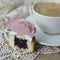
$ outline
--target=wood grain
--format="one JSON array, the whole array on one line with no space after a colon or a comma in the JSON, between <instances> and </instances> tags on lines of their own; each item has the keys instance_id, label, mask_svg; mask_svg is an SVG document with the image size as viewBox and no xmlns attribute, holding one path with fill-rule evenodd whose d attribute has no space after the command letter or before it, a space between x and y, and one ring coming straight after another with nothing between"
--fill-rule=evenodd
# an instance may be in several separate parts
<instances>
[{"instance_id":1,"label":"wood grain","mask_svg":"<svg viewBox=\"0 0 60 60\"><path fill-rule=\"evenodd\" d=\"M55 53L57 54L45 54L47 55L43 54L39 54L35 60L60 60L60 53Z\"/></svg>"}]
</instances>

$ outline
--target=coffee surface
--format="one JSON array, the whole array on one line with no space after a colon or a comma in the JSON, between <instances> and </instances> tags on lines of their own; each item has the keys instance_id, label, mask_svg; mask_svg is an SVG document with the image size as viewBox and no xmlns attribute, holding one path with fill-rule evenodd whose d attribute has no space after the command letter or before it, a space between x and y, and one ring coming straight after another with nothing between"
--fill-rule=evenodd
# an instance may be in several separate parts
<instances>
[{"instance_id":1,"label":"coffee surface","mask_svg":"<svg viewBox=\"0 0 60 60\"><path fill-rule=\"evenodd\" d=\"M60 3L50 2L45 2L43 3L37 3L34 8L36 12L37 12L43 15L48 16L56 17L60 17Z\"/></svg>"}]
</instances>

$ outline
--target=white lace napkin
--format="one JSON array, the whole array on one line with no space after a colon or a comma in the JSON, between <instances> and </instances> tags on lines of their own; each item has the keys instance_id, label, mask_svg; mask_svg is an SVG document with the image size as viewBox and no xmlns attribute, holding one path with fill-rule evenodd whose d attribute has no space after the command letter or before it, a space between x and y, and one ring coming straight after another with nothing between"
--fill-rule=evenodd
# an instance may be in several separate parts
<instances>
[{"instance_id":1,"label":"white lace napkin","mask_svg":"<svg viewBox=\"0 0 60 60\"><path fill-rule=\"evenodd\" d=\"M0 0L0 15L4 15L7 14L19 6L23 5L23 0Z\"/></svg>"},{"instance_id":2,"label":"white lace napkin","mask_svg":"<svg viewBox=\"0 0 60 60\"><path fill-rule=\"evenodd\" d=\"M12 59L19 60L34 60L38 54L48 54L60 52L60 47L59 47L45 46L40 44L36 44L36 48L35 48L37 51L33 53L25 54L16 50L14 50L9 47L6 39L4 39L3 34L5 30L3 30L3 26L5 29L5 22L6 24L9 20L13 20L21 18L25 18L29 16L30 15L32 15L31 11L32 12L31 6L26 7L28 6L22 6L14 10L8 14L6 15L1 15L0 18L0 29L1 27L0 32L0 60L5 60L3 59L8 60L14 60ZM2 27L1 25L2 23Z\"/></svg>"}]
</instances>

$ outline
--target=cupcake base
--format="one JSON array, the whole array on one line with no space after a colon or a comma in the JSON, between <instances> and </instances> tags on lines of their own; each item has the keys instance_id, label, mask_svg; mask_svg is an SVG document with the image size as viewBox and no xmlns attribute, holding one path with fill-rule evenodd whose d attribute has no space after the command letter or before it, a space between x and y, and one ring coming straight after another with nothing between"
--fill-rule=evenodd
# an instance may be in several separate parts
<instances>
[{"instance_id":1,"label":"cupcake base","mask_svg":"<svg viewBox=\"0 0 60 60\"><path fill-rule=\"evenodd\" d=\"M18 42L18 38L15 42L15 36L16 35L10 35L9 33L9 46L14 49L15 48L20 51L27 53L34 52L35 48L34 50L35 46L35 37L32 38L32 41L26 40L27 41L20 39ZM18 36L19 39L19 37L22 38L24 37L22 35L17 35L16 36ZM22 41L21 42L21 40L22 40ZM16 45L16 43L17 43L17 44ZM18 45L19 45L19 46L18 47Z\"/></svg>"}]
</instances>

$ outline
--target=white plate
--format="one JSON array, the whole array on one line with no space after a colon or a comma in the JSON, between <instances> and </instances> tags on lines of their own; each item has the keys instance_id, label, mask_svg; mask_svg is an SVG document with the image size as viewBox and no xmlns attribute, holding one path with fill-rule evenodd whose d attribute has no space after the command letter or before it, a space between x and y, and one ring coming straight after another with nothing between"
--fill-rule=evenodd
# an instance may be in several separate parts
<instances>
[{"instance_id":1,"label":"white plate","mask_svg":"<svg viewBox=\"0 0 60 60\"><path fill-rule=\"evenodd\" d=\"M51 35L45 34L37 24L35 21L34 15L32 15L28 17L25 19L29 21L34 24L35 24L37 30L36 35L36 40L41 44L51 46L60 46L60 35Z\"/></svg>"}]
</instances>

